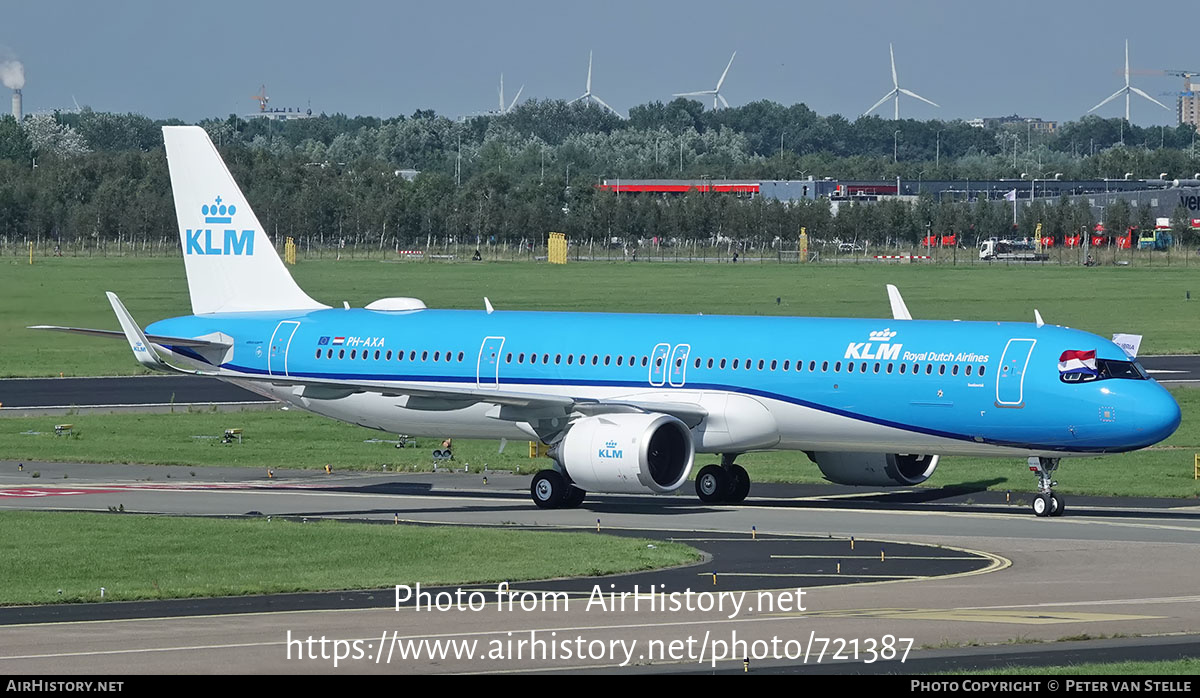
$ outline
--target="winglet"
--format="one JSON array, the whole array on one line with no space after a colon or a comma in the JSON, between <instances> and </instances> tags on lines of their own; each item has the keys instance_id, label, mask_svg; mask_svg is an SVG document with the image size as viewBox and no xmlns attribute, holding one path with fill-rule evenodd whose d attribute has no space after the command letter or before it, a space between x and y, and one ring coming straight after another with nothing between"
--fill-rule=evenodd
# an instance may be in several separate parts
<instances>
[{"instance_id":1,"label":"winglet","mask_svg":"<svg viewBox=\"0 0 1200 698\"><path fill-rule=\"evenodd\" d=\"M491 314L494 312L494 308L488 298L484 297L485 308L487 314Z\"/></svg>"},{"instance_id":2,"label":"winglet","mask_svg":"<svg viewBox=\"0 0 1200 698\"><path fill-rule=\"evenodd\" d=\"M911 320L912 317L898 289L895 285L889 284L886 286L894 319L901 320Z\"/></svg>"},{"instance_id":3,"label":"winglet","mask_svg":"<svg viewBox=\"0 0 1200 698\"><path fill-rule=\"evenodd\" d=\"M152 370L169 371L174 370L161 359L152 345L115 293L106 292L107 296L125 335L138 362Z\"/></svg>"},{"instance_id":4,"label":"winglet","mask_svg":"<svg viewBox=\"0 0 1200 698\"><path fill-rule=\"evenodd\" d=\"M1035 318L1036 326L1040 328L1045 324L1042 317L1037 309L1034 309L1034 314Z\"/></svg>"}]
</instances>

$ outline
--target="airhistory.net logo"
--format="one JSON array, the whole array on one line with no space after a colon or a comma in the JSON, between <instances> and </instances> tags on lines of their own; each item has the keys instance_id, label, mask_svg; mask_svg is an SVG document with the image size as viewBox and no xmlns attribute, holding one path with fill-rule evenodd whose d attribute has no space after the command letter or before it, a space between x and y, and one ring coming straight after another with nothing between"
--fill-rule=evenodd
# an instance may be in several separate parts
<instances>
[{"instance_id":1,"label":"airhistory.net logo","mask_svg":"<svg viewBox=\"0 0 1200 698\"><path fill-rule=\"evenodd\" d=\"M218 229L217 234L210 228L185 229L185 255L219 255L252 256L255 235L253 230L237 230L232 228ZM201 212L206 223L231 225L236 211L236 206L223 203L221 197L217 196L214 203L202 205Z\"/></svg>"}]
</instances>

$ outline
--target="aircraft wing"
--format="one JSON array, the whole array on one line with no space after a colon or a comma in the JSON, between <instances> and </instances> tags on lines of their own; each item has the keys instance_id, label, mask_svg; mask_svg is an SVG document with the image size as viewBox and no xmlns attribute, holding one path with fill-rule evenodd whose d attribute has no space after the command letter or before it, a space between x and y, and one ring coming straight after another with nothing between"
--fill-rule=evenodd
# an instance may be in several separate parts
<instances>
[{"instance_id":1,"label":"aircraft wing","mask_svg":"<svg viewBox=\"0 0 1200 698\"><path fill-rule=\"evenodd\" d=\"M603 400L537 393L530 393L475 387L448 387L402 382L378 381L349 381L334 379L253 374L224 370L209 371L178 368L164 361L152 344L161 342L146 336L116 295L110 292L107 296L136 359L151 370L252 382L277 386L293 386L301 391L300 396L312 399L337 399L351 394L368 392L403 399L402 406L412 409L439 410L460 409L475 404L489 404L497 407L494 418L526 421L554 416L565 417L576 412L588 415L629 412L660 412L677 417L691 428L707 417L707 410L695 403L653 402L640 402L636 400ZM107 336L105 331L95 331Z\"/></svg>"},{"instance_id":2,"label":"aircraft wing","mask_svg":"<svg viewBox=\"0 0 1200 698\"><path fill-rule=\"evenodd\" d=\"M150 341L158 345L197 348L212 348L227 349L231 347L231 343L206 339L173 337L169 336L152 334L145 337ZM125 332L121 331L69 327L45 325L28 326L27 329L48 330L91 336L110 338L126 338Z\"/></svg>"}]
</instances>

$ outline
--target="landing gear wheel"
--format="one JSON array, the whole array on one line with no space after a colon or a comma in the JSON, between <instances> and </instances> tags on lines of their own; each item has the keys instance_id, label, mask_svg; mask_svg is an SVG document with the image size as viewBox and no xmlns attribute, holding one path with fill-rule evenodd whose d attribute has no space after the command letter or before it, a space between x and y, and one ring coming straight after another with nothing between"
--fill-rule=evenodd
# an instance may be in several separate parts
<instances>
[{"instance_id":1,"label":"landing gear wheel","mask_svg":"<svg viewBox=\"0 0 1200 698\"><path fill-rule=\"evenodd\" d=\"M1032 509L1036 516L1043 517L1050 515L1052 506L1051 495L1044 493L1040 493L1032 500Z\"/></svg>"},{"instance_id":2,"label":"landing gear wheel","mask_svg":"<svg viewBox=\"0 0 1200 698\"><path fill-rule=\"evenodd\" d=\"M530 490L533 501L538 508L545 509L555 509L561 507L567 494L568 485L562 475L554 470L542 470L535 475L532 481Z\"/></svg>"},{"instance_id":3,"label":"landing gear wheel","mask_svg":"<svg viewBox=\"0 0 1200 698\"><path fill-rule=\"evenodd\" d=\"M1051 502L1051 510L1049 516L1058 517L1063 515L1065 508L1065 502L1061 495L1054 492L1050 492Z\"/></svg>"},{"instance_id":4,"label":"landing gear wheel","mask_svg":"<svg viewBox=\"0 0 1200 698\"><path fill-rule=\"evenodd\" d=\"M573 485L568 485L560 506L566 509L577 508L582 504L586 496L587 492Z\"/></svg>"},{"instance_id":5,"label":"landing gear wheel","mask_svg":"<svg viewBox=\"0 0 1200 698\"><path fill-rule=\"evenodd\" d=\"M726 497L725 501L729 503L736 503L744 501L750 490L751 483L750 478L746 470L742 466L734 464L728 471L730 477L730 488Z\"/></svg>"},{"instance_id":6,"label":"landing gear wheel","mask_svg":"<svg viewBox=\"0 0 1200 698\"><path fill-rule=\"evenodd\" d=\"M696 478L695 485L697 495L703 503L717 503L725 500L730 488L729 477L724 469L720 465L710 464L701 469Z\"/></svg>"}]
</instances>

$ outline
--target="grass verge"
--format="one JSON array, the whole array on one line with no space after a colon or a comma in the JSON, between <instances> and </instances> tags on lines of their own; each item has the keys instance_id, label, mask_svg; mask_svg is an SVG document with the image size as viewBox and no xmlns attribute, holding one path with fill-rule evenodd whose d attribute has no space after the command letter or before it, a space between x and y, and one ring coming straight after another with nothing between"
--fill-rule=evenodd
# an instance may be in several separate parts
<instances>
[{"instance_id":1,"label":"grass verge","mask_svg":"<svg viewBox=\"0 0 1200 698\"><path fill-rule=\"evenodd\" d=\"M667 567L700 560L701 553L687 545L597 534L454 527L428 527L331 522L295 523L281 520L180 518L117 514L0 511L0 605L100 601L100 587L105 587L104 599L110 601L391 587L396 584L444 585L575 576L590 576Z\"/></svg>"},{"instance_id":2,"label":"grass verge","mask_svg":"<svg viewBox=\"0 0 1200 698\"><path fill-rule=\"evenodd\" d=\"M1106 336L1119 331L1145 335L1141 353L1192 353L1200 351L1200 304L1187 301L1189 291L1200 291L1200 266L1122 267L864 264L849 265L636 263L573 262L562 267L528 262L472 264L386 263L377 260L305 261L291 269L299 284L313 297L338 307L344 299L357 308L378 298L401 295L421 297L430 308L481 308L484 295L503 309L753 315L891 317L884 284L898 284L915 316L926 319L1005 320L1032 321L1035 306L1049 322L1065 324ZM164 318L188 314L190 306L181 258L62 258L39 259L31 266L14 257L0 260L0 294L6 301L0 311L0 376L114 375L142 373L125 342L24 330L27 325L46 324L117 329L116 322L103 291L117 291L142 326Z\"/></svg>"},{"instance_id":3,"label":"grass verge","mask_svg":"<svg viewBox=\"0 0 1200 698\"><path fill-rule=\"evenodd\" d=\"M1090 663L1050 666L1013 666L987 670L983 672L974 671L964 672L946 672L941 675L1040 675L1047 676L1070 675L1149 675L1174 676L1185 675L1194 676L1200 673L1200 658L1189 658L1177 660L1149 661L1132 661L1108 663ZM1139 689L1152 690L1139 685Z\"/></svg>"}]
</instances>

